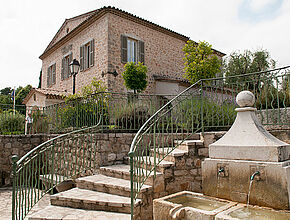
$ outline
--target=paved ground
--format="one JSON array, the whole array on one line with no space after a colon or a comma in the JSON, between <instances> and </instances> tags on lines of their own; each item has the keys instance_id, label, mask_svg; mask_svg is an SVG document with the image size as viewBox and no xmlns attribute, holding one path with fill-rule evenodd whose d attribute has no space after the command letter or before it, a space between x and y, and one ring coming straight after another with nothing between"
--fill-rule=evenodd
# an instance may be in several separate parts
<instances>
[{"instance_id":1,"label":"paved ground","mask_svg":"<svg viewBox=\"0 0 290 220\"><path fill-rule=\"evenodd\" d=\"M99 211L87 211L79 209L70 209L72 208L50 206L50 195L45 195L33 208L29 213L28 217L34 220L38 220L38 212L36 216L32 215L41 210L40 214L42 218L49 219L66 219L77 220L81 219L88 220L111 220L115 219L122 220L130 220L130 214L116 213L107 212ZM0 220L11 220L12 200L12 187L7 188L0 188Z\"/></svg>"},{"instance_id":2,"label":"paved ground","mask_svg":"<svg viewBox=\"0 0 290 220\"><path fill-rule=\"evenodd\" d=\"M0 219L3 220L11 220L12 200L12 189L11 187L8 187L4 188L0 188ZM43 209L48 206L50 205L49 196L50 195L47 195L42 198L33 208L30 212L30 214L32 214L41 209Z\"/></svg>"}]
</instances>

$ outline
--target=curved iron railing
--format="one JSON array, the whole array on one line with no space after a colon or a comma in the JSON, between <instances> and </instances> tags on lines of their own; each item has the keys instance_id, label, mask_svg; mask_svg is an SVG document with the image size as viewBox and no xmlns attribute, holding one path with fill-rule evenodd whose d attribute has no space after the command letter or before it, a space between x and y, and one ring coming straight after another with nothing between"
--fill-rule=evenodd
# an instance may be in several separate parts
<instances>
[{"instance_id":1,"label":"curved iron railing","mask_svg":"<svg viewBox=\"0 0 290 220\"><path fill-rule=\"evenodd\" d=\"M156 166L163 161L166 156L186 140L191 138L195 132L206 131L227 130L233 123L236 115L235 108L236 108L235 97L240 91L249 90L253 92L257 100L256 103L257 113L264 125L290 128L289 116L290 110L290 94L289 90L290 80L290 66L267 71L234 76L200 80L175 97L162 107L144 123L137 133L132 142L129 154L130 162L131 188L131 216L133 220L134 203L142 186L153 171L156 177Z\"/></svg>"},{"instance_id":2,"label":"curved iron railing","mask_svg":"<svg viewBox=\"0 0 290 220\"><path fill-rule=\"evenodd\" d=\"M85 175L91 175L97 167L96 159L97 155L96 142L96 132L100 132L100 120L98 124L88 128L85 128L61 135L47 141L41 144L29 152L19 160L17 156L12 156L13 166L13 181L12 204L12 220L22 220L36 203L47 193L53 192L54 187L65 180L72 179Z\"/></svg>"},{"instance_id":3,"label":"curved iron railing","mask_svg":"<svg viewBox=\"0 0 290 220\"><path fill-rule=\"evenodd\" d=\"M137 132L141 126L145 123L145 121L170 99L174 97L174 95L161 95L133 94L121 93L103 92L99 92L88 97L71 100L61 103L44 107L43 112L47 119L48 128L47 130L51 133L60 133L68 132L72 130L76 130L84 126L89 126L95 123L101 114L103 117L101 124L105 130L106 129L111 132Z\"/></svg>"}]
</instances>

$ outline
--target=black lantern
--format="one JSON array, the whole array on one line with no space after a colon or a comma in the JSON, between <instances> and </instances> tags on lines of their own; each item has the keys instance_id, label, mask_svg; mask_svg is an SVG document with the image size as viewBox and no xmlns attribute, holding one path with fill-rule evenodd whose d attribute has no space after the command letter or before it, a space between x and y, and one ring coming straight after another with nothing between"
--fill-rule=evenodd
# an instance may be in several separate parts
<instances>
[{"instance_id":1,"label":"black lantern","mask_svg":"<svg viewBox=\"0 0 290 220\"><path fill-rule=\"evenodd\" d=\"M79 62L77 61L79 60L74 59L73 60L69 65L70 70L71 74L73 77L73 94L75 94L75 78L79 70L80 66Z\"/></svg>"}]
</instances>

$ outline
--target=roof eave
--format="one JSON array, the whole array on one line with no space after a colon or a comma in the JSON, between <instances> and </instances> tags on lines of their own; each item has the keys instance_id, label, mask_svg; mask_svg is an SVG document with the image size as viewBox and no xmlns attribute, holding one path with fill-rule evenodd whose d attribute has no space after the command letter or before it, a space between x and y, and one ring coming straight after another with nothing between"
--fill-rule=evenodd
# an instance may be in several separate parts
<instances>
[{"instance_id":1,"label":"roof eave","mask_svg":"<svg viewBox=\"0 0 290 220\"><path fill-rule=\"evenodd\" d=\"M87 19L80 24L74 29L50 47L48 46L45 50L38 58L43 59L53 52L56 49L71 39L95 21L102 17L103 16L108 13L114 14L120 16L149 27L154 28L154 29L184 41L187 42L190 38L186 36L179 34L178 33L153 23L142 18L140 18L132 14L113 7L105 7L103 8L98 10L94 13Z\"/></svg>"}]
</instances>

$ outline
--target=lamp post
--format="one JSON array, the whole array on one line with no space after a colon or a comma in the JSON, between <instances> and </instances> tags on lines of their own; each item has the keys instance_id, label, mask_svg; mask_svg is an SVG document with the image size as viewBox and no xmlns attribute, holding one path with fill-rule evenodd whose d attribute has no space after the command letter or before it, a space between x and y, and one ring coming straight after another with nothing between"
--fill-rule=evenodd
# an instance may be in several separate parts
<instances>
[{"instance_id":1,"label":"lamp post","mask_svg":"<svg viewBox=\"0 0 290 220\"><path fill-rule=\"evenodd\" d=\"M69 65L70 70L71 74L73 77L73 94L75 94L75 78L79 70L80 66L79 62L77 61L79 60L74 59L73 60Z\"/></svg>"}]
</instances>

